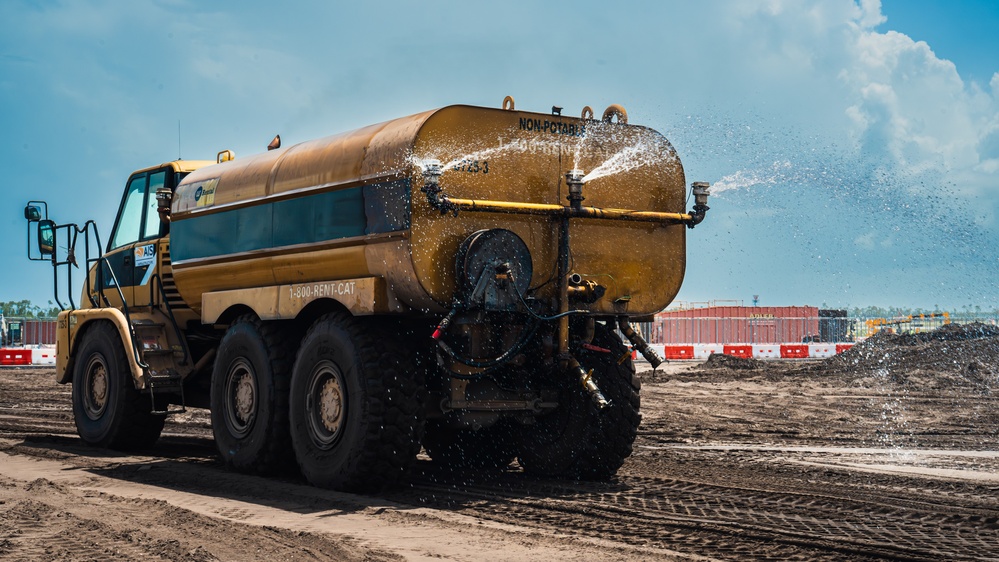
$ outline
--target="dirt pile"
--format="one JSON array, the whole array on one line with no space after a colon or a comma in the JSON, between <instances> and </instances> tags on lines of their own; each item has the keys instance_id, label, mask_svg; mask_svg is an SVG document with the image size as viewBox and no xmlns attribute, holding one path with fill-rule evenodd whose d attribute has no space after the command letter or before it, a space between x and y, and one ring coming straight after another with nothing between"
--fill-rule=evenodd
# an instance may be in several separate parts
<instances>
[{"instance_id":1,"label":"dirt pile","mask_svg":"<svg viewBox=\"0 0 999 562\"><path fill-rule=\"evenodd\" d=\"M934 389L963 388L982 394L990 394L994 391L999 392L999 327L980 323L962 325L950 324L933 331L919 334L893 334L880 332L841 354L823 361L809 369L813 373L831 375L841 374L854 376L860 384L873 376L880 380L887 378L895 383Z\"/></svg>"},{"instance_id":2,"label":"dirt pile","mask_svg":"<svg viewBox=\"0 0 999 562\"><path fill-rule=\"evenodd\" d=\"M795 362L757 360L714 354L702 364L656 379L713 382L737 380L775 381L799 378L810 379L818 377L831 384L866 387L894 386L928 390L947 390L972 395L999 395L999 327L981 323L963 324L950 324L933 331L917 334L895 334L880 332L839 355L823 360Z\"/></svg>"},{"instance_id":3,"label":"dirt pile","mask_svg":"<svg viewBox=\"0 0 999 562\"><path fill-rule=\"evenodd\" d=\"M742 358L713 352L703 364L669 363L667 367L654 371L646 371L641 374L643 380L651 382L665 382L671 380L697 382L722 382L734 380L751 380L758 377L769 377L768 367L777 367L782 371L780 362L768 362L750 358Z\"/></svg>"},{"instance_id":4,"label":"dirt pile","mask_svg":"<svg viewBox=\"0 0 999 562\"><path fill-rule=\"evenodd\" d=\"M717 353L712 353L702 366L703 368L710 369L754 370L761 369L764 365L762 361L751 358L743 358Z\"/></svg>"}]
</instances>

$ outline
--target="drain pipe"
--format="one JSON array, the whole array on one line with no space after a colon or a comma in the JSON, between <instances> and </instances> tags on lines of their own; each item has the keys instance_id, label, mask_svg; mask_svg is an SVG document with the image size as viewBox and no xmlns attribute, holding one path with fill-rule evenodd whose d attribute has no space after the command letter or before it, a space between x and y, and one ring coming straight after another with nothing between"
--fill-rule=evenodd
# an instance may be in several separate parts
<instances>
[{"instance_id":1,"label":"drain pipe","mask_svg":"<svg viewBox=\"0 0 999 562\"><path fill-rule=\"evenodd\" d=\"M627 317L623 316L618 319L619 329L628 339L631 343L643 356L652 365L653 369L657 369L664 361L648 344L640 334L632 328Z\"/></svg>"}]
</instances>

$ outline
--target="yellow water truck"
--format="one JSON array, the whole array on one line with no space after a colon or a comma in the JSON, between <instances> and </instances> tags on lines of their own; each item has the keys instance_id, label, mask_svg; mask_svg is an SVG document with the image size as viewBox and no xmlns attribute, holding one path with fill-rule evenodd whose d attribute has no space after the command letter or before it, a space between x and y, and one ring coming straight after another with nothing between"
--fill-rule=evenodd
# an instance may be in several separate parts
<instances>
[{"instance_id":1,"label":"yellow water truck","mask_svg":"<svg viewBox=\"0 0 999 562\"><path fill-rule=\"evenodd\" d=\"M150 444L159 436L165 415L191 405L209 407L218 451L228 465L240 471L272 473L294 465L315 485L346 490L375 490L398 480L423 447L434 462L473 469L499 469L517 459L525 471L542 475L598 479L611 477L630 454L639 423L639 383L632 361L632 347L657 366L661 361L631 327L630 320L648 318L671 303L684 279L686 231L705 218L709 185L692 184L695 203L689 212L683 166L669 142L654 130L628 124L625 110L614 104L597 120L588 107L578 117L517 111L509 96L500 108L450 106L287 147L244 158L222 151L214 163L176 161L135 172L130 178L106 248L90 225L54 224L43 202L30 202L24 213L39 242L33 258L49 260L59 269L72 271L78 239L85 241L88 270L80 308L72 300L58 320L57 381L73 384L74 417L84 442L123 449ZM105 249L101 256L90 258L89 245Z\"/></svg>"}]
</instances>

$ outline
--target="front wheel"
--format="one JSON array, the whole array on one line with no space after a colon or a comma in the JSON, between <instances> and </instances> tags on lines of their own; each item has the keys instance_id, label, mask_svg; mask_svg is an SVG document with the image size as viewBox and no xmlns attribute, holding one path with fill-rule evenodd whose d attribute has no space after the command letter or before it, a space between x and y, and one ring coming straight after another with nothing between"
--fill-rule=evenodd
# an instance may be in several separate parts
<instances>
[{"instance_id":1,"label":"front wheel","mask_svg":"<svg viewBox=\"0 0 999 562\"><path fill-rule=\"evenodd\" d=\"M165 421L164 416L151 413L152 405L149 397L142 394L135 388L124 346L116 328L108 322L100 321L89 327L83 335L74 363L72 394L73 411L78 433L84 442L90 445L122 450L136 449L151 445L160 437Z\"/></svg>"},{"instance_id":2,"label":"front wheel","mask_svg":"<svg viewBox=\"0 0 999 562\"><path fill-rule=\"evenodd\" d=\"M290 408L291 436L296 458L303 474L312 485L347 491L376 491L399 479L418 454L423 425L419 399L422 389L408 355L393 346L388 337L378 341L367 328L345 313L332 313L319 318L308 331L299 350L292 373Z\"/></svg>"}]
</instances>

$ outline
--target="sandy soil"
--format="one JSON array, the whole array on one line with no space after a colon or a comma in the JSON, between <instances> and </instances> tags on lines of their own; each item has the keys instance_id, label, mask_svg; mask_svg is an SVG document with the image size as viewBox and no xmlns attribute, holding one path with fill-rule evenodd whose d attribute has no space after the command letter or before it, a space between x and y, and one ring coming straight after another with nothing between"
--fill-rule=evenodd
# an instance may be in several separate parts
<instances>
[{"instance_id":1,"label":"sandy soil","mask_svg":"<svg viewBox=\"0 0 999 562\"><path fill-rule=\"evenodd\" d=\"M158 445L133 456L85 447L75 435L67 386L55 385L51 369L0 369L0 560L538 560L999 560L999 333L951 328L931 338L877 337L839 357L819 362L763 362L715 356L704 364L676 363L643 375L643 422L633 455L611 483L564 482L527 477L514 465L502 474L453 474L421 458L409 479L394 490L372 497L317 490L294 475L269 479L226 472L215 455L207 413L197 409L171 418Z\"/></svg>"}]
</instances>

